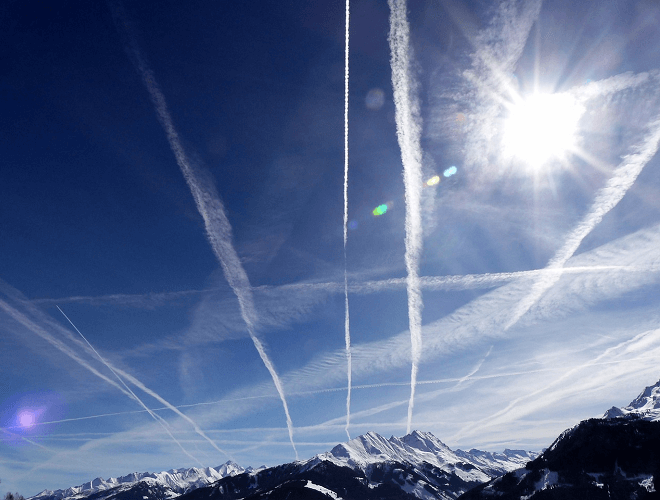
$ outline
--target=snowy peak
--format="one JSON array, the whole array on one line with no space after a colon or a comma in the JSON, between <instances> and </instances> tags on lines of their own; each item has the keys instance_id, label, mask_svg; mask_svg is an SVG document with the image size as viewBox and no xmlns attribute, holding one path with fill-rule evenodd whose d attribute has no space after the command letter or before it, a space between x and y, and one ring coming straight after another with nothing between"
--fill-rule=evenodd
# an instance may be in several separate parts
<instances>
[{"instance_id":1,"label":"snowy peak","mask_svg":"<svg viewBox=\"0 0 660 500\"><path fill-rule=\"evenodd\" d=\"M413 464L424 461L437 466L442 466L447 463L454 463L459 461L448 447L432 434L415 431L401 438L393 437L387 439L374 432L359 436L346 443L339 444L324 456L330 455L337 461L344 462L351 466L365 467L367 464L387 461L407 462Z\"/></svg>"},{"instance_id":2,"label":"snowy peak","mask_svg":"<svg viewBox=\"0 0 660 500\"><path fill-rule=\"evenodd\" d=\"M352 466L361 466L382 461L394 460L398 450L393 447L389 441L373 431L366 434L359 436L351 440L346 443L342 443L334 447L328 454L341 461L345 461Z\"/></svg>"},{"instance_id":3,"label":"snowy peak","mask_svg":"<svg viewBox=\"0 0 660 500\"><path fill-rule=\"evenodd\" d=\"M425 452L437 454L446 453L451 453L451 450L441 441L432 434L415 430L410 434L403 437L399 440L396 438L392 437L391 440L396 440L401 442L412 449Z\"/></svg>"},{"instance_id":4,"label":"snowy peak","mask_svg":"<svg viewBox=\"0 0 660 500\"><path fill-rule=\"evenodd\" d=\"M500 475L523 466L529 461L535 458L539 454L517 450L506 450L502 453L493 453L476 450L465 452L461 450L453 451L433 434L425 432L415 431L400 438L394 437L386 439L373 431L338 445L329 452L318 456L314 460L328 460L338 465L364 469L371 464L387 462L404 462L420 468L425 463L445 471L454 473L467 480L485 481L489 477Z\"/></svg>"},{"instance_id":5,"label":"snowy peak","mask_svg":"<svg viewBox=\"0 0 660 500\"><path fill-rule=\"evenodd\" d=\"M640 395L627 406L622 408L613 407L604 414L603 418L608 419L623 417L626 418L640 418L651 421L660 421L660 380L654 385L645 388Z\"/></svg>"},{"instance_id":6,"label":"snowy peak","mask_svg":"<svg viewBox=\"0 0 660 500\"><path fill-rule=\"evenodd\" d=\"M231 476L245 472L247 470L230 461L216 468L186 468L174 469L157 473L139 473L135 472L121 477L104 479L99 477L81 485L61 490L45 490L28 500L62 500L85 497L91 494L117 488L127 489L133 487L136 483L145 482L158 485L170 490L173 496L210 484L227 476Z\"/></svg>"}]
</instances>

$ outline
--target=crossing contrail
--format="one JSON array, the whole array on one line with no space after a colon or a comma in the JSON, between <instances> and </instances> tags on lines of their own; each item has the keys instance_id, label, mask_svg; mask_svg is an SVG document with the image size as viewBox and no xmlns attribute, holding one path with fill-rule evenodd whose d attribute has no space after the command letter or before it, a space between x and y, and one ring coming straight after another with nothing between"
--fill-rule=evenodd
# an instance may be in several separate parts
<instances>
[{"instance_id":1,"label":"crossing contrail","mask_svg":"<svg viewBox=\"0 0 660 500\"><path fill-rule=\"evenodd\" d=\"M83 359L69 346L55 337L39 324L3 300L0 300L0 309L4 310L12 319L51 344L61 352L67 355L89 371L118 389L129 397L134 399L134 395L112 379L101 373ZM117 367L112 366L112 370L155 399L192 425L196 432L218 451L231 459L230 455L216 445L214 441L205 434L193 420L155 392L147 387L139 380ZM44 316L38 309L20 295L17 291L0 281L0 289L21 303L27 305L31 313L37 317ZM72 341L84 348L84 344L78 339L72 335L70 331L45 316L42 321L56 329Z\"/></svg>"},{"instance_id":2,"label":"crossing contrail","mask_svg":"<svg viewBox=\"0 0 660 500\"><path fill-rule=\"evenodd\" d=\"M633 148L633 153L625 157L623 161L619 164L605 186L598 191L590 210L586 215L567 237L563 245L549 262L545 269L557 271L549 274L543 274L539 280L535 282L530 293L518 303L511 318L505 326L505 331L517 323L524 314L540 299L542 295L558 281L562 274L564 265L576 251L583 240L612 208L616 206L633 184L646 164L654 157L658 150L660 139L660 118L650 125L650 130L642 142Z\"/></svg>"},{"instance_id":3,"label":"crossing contrail","mask_svg":"<svg viewBox=\"0 0 660 500\"><path fill-rule=\"evenodd\" d=\"M291 443L297 460L298 454L293 438L293 426L282 384L273 364L270 359L263 343L256 334L257 313L254 304L252 289L248 277L232 244L232 229L221 200L212 183L203 181L203 177L209 174L192 164L186 153L174 125L164 96L136 41L135 37L128 24L127 17L120 4L111 3L111 9L116 21L116 25L124 34L128 43L127 52L141 77L151 99L172 151L191 192L198 210L204 221L206 232L213 251L222 267L224 275L237 298L241 315L251 339L262 361L269 372L282 402L286 418Z\"/></svg>"},{"instance_id":4,"label":"crossing contrail","mask_svg":"<svg viewBox=\"0 0 660 500\"><path fill-rule=\"evenodd\" d=\"M113 380L101 373L80 357L75 351L58 339L55 338L39 325L11 306L6 302L0 299L0 308L12 318L31 332L37 335L65 354L98 377L104 380L118 389L125 394L130 397L131 394Z\"/></svg>"},{"instance_id":5,"label":"crossing contrail","mask_svg":"<svg viewBox=\"0 0 660 500\"><path fill-rule=\"evenodd\" d=\"M128 387L124 381L116 372L112 367L96 350L82 333L60 307L56 306L57 308L86 343L103 364L110 370L122 385L131 395L149 414L154 420L156 420L170 437L179 447L183 452L183 453L203 467L203 463L187 451L171 432L162 418L149 409L139 397Z\"/></svg>"},{"instance_id":6,"label":"crossing contrail","mask_svg":"<svg viewBox=\"0 0 660 500\"><path fill-rule=\"evenodd\" d=\"M405 258L407 274L408 309L412 364L411 373L411 391L408 409L407 432L411 431L417 373L422 350L422 331L421 327L423 303L420 279L418 275L422 244L421 191L423 184L421 162L422 158L420 142L421 124L419 105L416 93L416 86L410 71L410 56L409 27L406 11L406 0L389 0L390 14L390 26L389 41L391 52L392 81L395 107L395 117L398 141L401 152L405 192L406 214Z\"/></svg>"},{"instance_id":7,"label":"crossing contrail","mask_svg":"<svg viewBox=\"0 0 660 500\"><path fill-rule=\"evenodd\" d=\"M654 271L652 266L595 265L597 266L573 266L555 270L546 268L511 272L439 276L420 276L422 290L430 291L483 289L496 287L520 279L556 273L594 273L615 270L624 270L632 272ZM218 287L199 290L186 290L174 292L139 294L116 294L97 296L74 296L70 297L30 299L30 304L83 303L97 305L109 304L124 305L150 309L165 304L169 301L193 294L197 295L218 292ZM344 284L340 282L301 282L275 286L264 285L251 288L255 294L261 293L298 291L344 293ZM406 278L391 278L386 280L354 281L347 286L350 294L368 294L401 289L406 287Z\"/></svg>"},{"instance_id":8,"label":"crossing contrail","mask_svg":"<svg viewBox=\"0 0 660 500\"><path fill-rule=\"evenodd\" d=\"M350 328L347 265L347 255L346 251L348 231L348 184L349 162L349 121L348 117L349 107L349 31L350 9L350 0L346 0L345 7L345 83L344 114L344 203L343 228L344 282L345 314L345 344L347 363L347 388L346 411L346 422L345 431L350 441L350 432L349 434L351 402L352 368L352 362Z\"/></svg>"}]
</instances>

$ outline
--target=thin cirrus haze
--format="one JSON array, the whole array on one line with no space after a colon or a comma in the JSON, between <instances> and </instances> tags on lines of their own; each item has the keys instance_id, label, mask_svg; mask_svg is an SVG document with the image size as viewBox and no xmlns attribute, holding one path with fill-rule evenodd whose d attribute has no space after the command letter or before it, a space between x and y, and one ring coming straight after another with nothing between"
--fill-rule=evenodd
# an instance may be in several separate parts
<instances>
[{"instance_id":1,"label":"thin cirrus haze","mask_svg":"<svg viewBox=\"0 0 660 500\"><path fill-rule=\"evenodd\" d=\"M642 387L657 381L660 350L660 173L657 154L660 137L660 6L648 0L595 3L557 0L282 2L75 2L54 6L33 2L9 2L0 9L3 53L0 194L0 476L4 488L27 496L103 477L235 461L245 467L307 458L368 430L401 437L409 428L430 431L453 448L541 450L568 425L630 401Z\"/></svg>"}]
</instances>

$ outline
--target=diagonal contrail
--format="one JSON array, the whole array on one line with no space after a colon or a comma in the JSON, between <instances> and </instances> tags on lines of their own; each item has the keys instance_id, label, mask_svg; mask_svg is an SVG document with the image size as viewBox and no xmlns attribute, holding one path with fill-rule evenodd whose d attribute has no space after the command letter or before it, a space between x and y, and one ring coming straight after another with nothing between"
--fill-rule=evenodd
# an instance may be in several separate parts
<instances>
[{"instance_id":1,"label":"diagonal contrail","mask_svg":"<svg viewBox=\"0 0 660 500\"><path fill-rule=\"evenodd\" d=\"M297 460L298 455L293 438L293 426L282 384L262 342L256 334L255 327L257 316L250 283L248 277L232 244L232 229L221 200L212 183L203 181L204 172L194 166L186 154L176 131L163 94L143 56L134 36L130 29L127 18L120 4L110 3L117 27L126 37L128 54L141 77L151 99L172 151L191 192L198 210L204 221L207 236L214 252L223 270L224 275L238 300L240 311L248 332L261 359L270 374L282 402L286 418L290 440Z\"/></svg>"},{"instance_id":2,"label":"diagonal contrail","mask_svg":"<svg viewBox=\"0 0 660 500\"><path fill-rule=\"evenodd\" d=\"M346 423L345 430L349 440L351 439L349 431L350 421L351 399L352 371L352 362L349 309L347 265L347 255L346 251L348 231L348 184L349 162L349 121L348 117L349 109L349 31L350 9L350 0L346 0L345 7L345 83L344 114L344 192L343 238L344 274L345 321L344 329L345 331L345 344L347 363L347 388L346 411Z\"/></svg>"},{"instance_id":3,"label":"diagonal contrail","mask_svg":"<svg viewBox=\"0 0 660 500\"><path fill-rule=\"evenodd\" d=\"M505 326L505 331L517 323L524 314L540 299L542 295L558 281L562 274L564 265L576 251L583 240L612 208L616 206L633 184L645 166L657 153L660 141L660 119L652 123L649 131L641 143L633 148L634 153L627 156L617 167L605 186L598 191L590 210L586 215L567 237L563 245L548 263L547 269L557 270L557 273L543 274L539 280L535 282L530 293L518 303L511 318Z\"/></svg>"},{"instance_id":4,"label":"diagonal contrail","mask_svg":"<svg viewBox=\"0 0 660 500\"><path fill-rule=\"evenodd\" d=\"M101 373L79 356L67 345L55 337L39 324L27 317L25 313L19 311L3 300L0 300L0 309L4 310L15 321L48 342L62 352L70 357L86 369L115 387L132 399L134 395L110 378ZM177 408L145 385L133 376L118 368L113 366L112 370L157 400L162 404L192 425L196 433L206 440L217 450L231 459L229 454L217 446L213 440L207 436L191 418L184 414ZM0 281L0 289L29 308L30 312L37 317L44 315L28 301L20 297L15 297L19 294L12 288ZM48 318L43 318L42 321L59 331L73 342L86 349L81 341L71 334L69 330Z\"/></svg>"},{"instance_id":5,"label":"diagonal contrail","mask_svg":"<svg viewBox=\"0 0 660 500\"><path fill-rule=\"evenodd\" d=\"M56 306L57 308L86 343L98 358L114 375L122 385L131 395L149 414L154 420L156 420L170 437L179 447L183 452L187 456L195 461L202 467L204 466L199 460L188 452L176 438L172 433L162 418L149 409L139 397L128 387L124 381L104 358L96 350L82 333L60 307Z\"/></svg>"},{"instance_id":6,"label":"diagonal contrail","mask_svg":"<svg viewBox=\"0 0 660 500\"><path fill-rule=\"evenodd\" d=\"M118 389L131 398L131 394L113 380L101 373L84 360L72 349L67 345L55 338L39 325L31 320L4 301L0 299L0 309L2 310L13 319L31 332L37 335L65 354L98 377L104 380Z\"/></svg>"},{"instance_id":7,"label":"diagonal contrail","mask_svg":"<svg viewBox=\"0 0 660 500\"><path fill-rule=\"evenodd\" d=\"M420 143L421 123L419 105L416 93L415 83L410 72L410 57L409 26L406 15L406 0L389 0L390 14L390 26L389 41L391 52L392 81L394 96L397 135L402 158L406 208L406 216L405 259L407 271L407 283L408 309L412 364L411 373L411 391L408 409L407 432L410 433L411 429L417 375L422 345L422 332L421 328L423 303L420 278L418 274L422 245L421 192L423 184L421 163L422 155Z\"/></svg>"}]
</instances>

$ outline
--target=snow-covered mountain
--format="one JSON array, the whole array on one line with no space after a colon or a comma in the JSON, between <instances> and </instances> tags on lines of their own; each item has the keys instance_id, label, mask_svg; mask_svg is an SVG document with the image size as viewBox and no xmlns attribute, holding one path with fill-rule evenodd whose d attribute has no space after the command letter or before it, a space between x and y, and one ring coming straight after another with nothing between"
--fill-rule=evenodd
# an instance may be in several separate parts
<instances>
[{"instance_id":1,"label":"snow-covered mountain","mask_svg":"<svg viewBox=\"0 0 660 500\"><path fill-rule=\"evenodd\" d=\"M495 498L499 500L608 499L660 499L660 420L660 382L654 385L646 388L631 404L623 408L612 407L603 417L586 420L565 431L537 458L527 463L525 467L511 472L478 486L461 496L459 500L489 500Z\"/></svg>"},{"instance_id":2,"label":"snow-covered mountain","mask_svg":"<svg viewBox=\"0 0 660 500\"><path fill-rule=\"evenodd\" d=\"M404 499L453 500L470 488L522 466L539 454L518 450L506 450L502 453L490 453L477 450L453 451L431 433L415 431L401 438L393 437L387 439L373 432L355 438L311 459L258 470L244 469L231 461L217 468L177 469L159 473L134 473L118 478L98 479L65 490L45 491L27 500L170 500L177 497L181 500L258 499L291 498L317 500L331 498L371 500L390 498Z\"/></svg>"},{"instance_id":3,"label":"snow-covered mountain","mask_svg":"<svg viewBox=\"0 0 660 500\"><path fill-rule=\"evenodd\" d=\"M606 412L603 417L607 419L624 417L635 418L640 418L651 421L660 421L660 380L654 385L645 388L640 395L627 406L622 408L613 407Z\"/></svg>"},{"instance_id":4,"label":"snow-covered mountain","mask_svg":"<svg viewBox=\"0 0 660 500\"><path fill-rule=\"evenodd\" d=\"M531 452L506 450L502 455L475 450L454 452L431 433L415 431L405 436L386 438L371 432L338 445L328 452L320 454L308 460L273 467L251 474L242 474L221 480L212 486L193 491L183 496L180 500L247 500L289 498L316 500L331 498L371 500L389 498L398 499L453 500L462 493L482 483L519 467L538 455Z\"/></svg>"},{"instance_id":5,"label":"snow-covered mountain","mask_svg":"<svg viewBox=\"0 0 660 500\"><path fill-rule=\"evenodd\" d=\"M159 496L166 498L173 498L191 490L211 484L225 477L252 471L252 469L245 469L231 461L229 461L222 465L214 468L184 468L154 473L147 472L141 473L135 472L121 477L104 479L100 477L78 486L53 491L45 490L27 500L63 500L87 498L93 496L95 500L100 500L118 495L129 490L139 483L159 490Z\"/></svg>"},{"instance_id":6,"label":"snow-covered mountain","mask_svg":"<svg viewBox=\"0 0 660 500\"><path fill-rule=\"evenodd\" d=\"M518 468L539 455L537 453L520 450L506 450L502 453L491 453L473 449L468 452L461 450L453 451L446 445L431 433L415 431L399 439L393 436L388 440L373 431L338 445L329 452L317 456L311 461L328 460L341 466L358 467L365 470L366 465L383 462L400 462L415 465L426 463L444 470L465 470L462 474L466 480L484 481L491 477L497 476Z\"/></svg>"}]
</instances>

